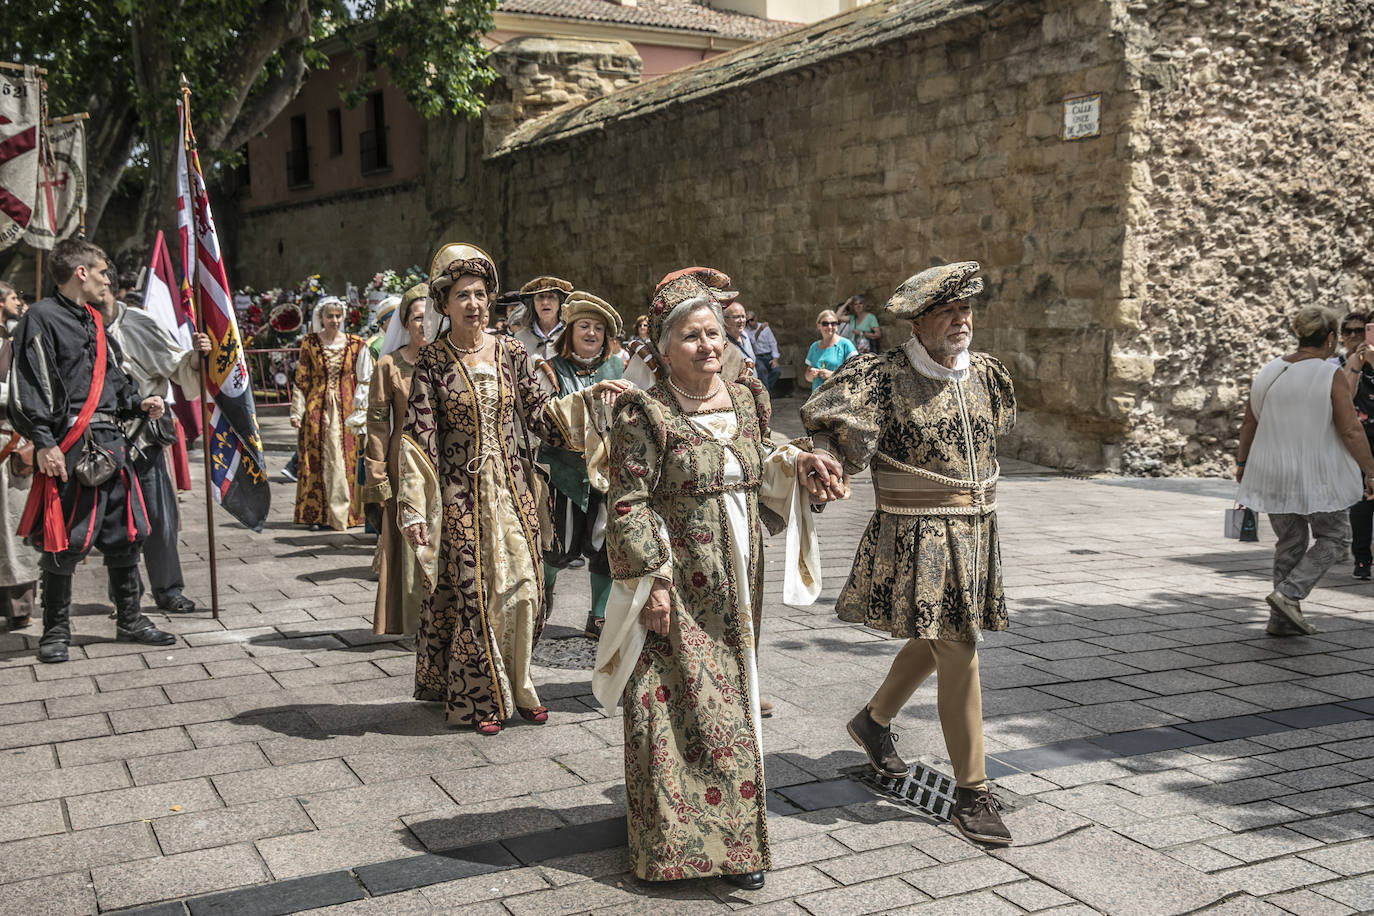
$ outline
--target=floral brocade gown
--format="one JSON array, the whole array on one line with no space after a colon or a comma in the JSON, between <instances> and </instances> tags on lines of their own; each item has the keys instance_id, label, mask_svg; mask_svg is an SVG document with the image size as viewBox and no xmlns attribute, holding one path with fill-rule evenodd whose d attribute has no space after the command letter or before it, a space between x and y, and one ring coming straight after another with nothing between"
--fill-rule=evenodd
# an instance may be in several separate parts
<instances>
[{"instance_id":1,"label":"floral brocade gown","mask_svg":"<svg viewBox=\"0 0 1374 916\"><path fill-rule=\"evenodd\" d=\"M763 522L778 529L780 518L761 508L759 495L773 477L794 485L796 447L775 448L767 439L768 401L760 383L729 384L734 410L687 414L664 386L620 395L612 437L607 541L613 578L648 583L653 575L672 579L670 635L647 634L623 689L627 809L631 867L641 879L659 881L770 869L762 751L759 738L754 618L761 606ZM608 630L613 627L615 596L608 611ZM643 586L629 604L642 604Z\"/></svg>"}]
</instances>

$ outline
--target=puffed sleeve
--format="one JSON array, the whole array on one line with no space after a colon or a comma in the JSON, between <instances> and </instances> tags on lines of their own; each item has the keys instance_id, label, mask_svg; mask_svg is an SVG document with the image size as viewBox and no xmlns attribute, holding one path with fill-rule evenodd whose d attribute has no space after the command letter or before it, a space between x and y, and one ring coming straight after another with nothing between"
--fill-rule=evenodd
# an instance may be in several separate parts
<instances>
[{"instance_id":1,"label":"puffed sleeve","mask_svg":"<svg viewBox=\"0 0 1374 916\"><path fill-rule=\"evenodd\" d=\"M366 416L366 428L367 438L364 456L365 477L364 503L382 503L393 495L392 483L389 478L387 454L394 422L399 422L405 418L393 418L392 400L394 393L394 366L391 356L382 356L371 376L371 384Z\"/></svg>"},{"instance_id":2,"label":"puffed sleeve","mask_svg":"<svg viewBox=\"0 0 1374 916\"><path fill-rule=\"evenodd\" d=\"M815 439L818 448L828 451L839 459L849 474L858 473L869 464L876 452L880 432L881 404L891 399L886 397L888 381L884 357L870 354L850 358L821 386L801 408L801 418L807 433Z\"/></svg>"},{"instance_id":3,"label":"puffed sleeve","mask_svg":"<svg viewBox=\"0 0 1374 916\"><path fill-rule=\"evenodd\" d=\"M437 470L438 432L434 408L434 384L431 372L432 365L423 352L413 374L398 458L399 480L395 482L397 503L398 526L404 529L421 522L428 524L429 546L416 548L415 552L425 578L427 589L433 591L438 569L438 545L441 535L442 511Z\"/></svg>"},{"instance_id":4,"label":"puffed sleeve","mask_svg":"<svg viewBox=\"0 0 1374 916\"><path fill-rule=\"evenodd\" d=\"M313 334L302 340L297 364L293 373L291 395L290 418L294 420L303 420L306 410L306 392L313 382L315 376L319 370L316 355L316 347L312 342Z\"/></svg>"},{"instance_id":5,"label":"puffed sleeve","mask_svg":"<svg viewBox=\"0 0 1374 916\"><path fill-rule=\"evenodd\" d=\"M666 440L666 431L662 409L641 391L631 390L621 395L616 404L611 439L606 542L612 577L616 579L637 579L671 566L672 557L665 523L652 504L652 496L660 477L662 456Z\"/></svg>"},{"instance_id":6,"label":"puffed sleeve","mask_svg":"<svg viewBox=\"0 0 1374 916\"><path fill-rule=\"evenodd\" d=\"M1016 404L1013 383L1009 373L1000 361L985 354L979 354L979 360L982 364L981 369L990 400L996 432L999 436L1007 433L1015 426L1016 416Z\"/></svg>"}]
</instances>

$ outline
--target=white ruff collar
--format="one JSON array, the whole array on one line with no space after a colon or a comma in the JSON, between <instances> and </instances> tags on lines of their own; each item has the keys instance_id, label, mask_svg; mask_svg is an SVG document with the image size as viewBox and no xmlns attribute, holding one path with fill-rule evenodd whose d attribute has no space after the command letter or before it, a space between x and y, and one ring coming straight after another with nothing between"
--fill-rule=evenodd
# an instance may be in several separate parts
<instances>
[{"instance_id":1,"label":"white ruff collar","mask_svg":"<svg viewBox=\"0 0 1374 916\"><path fill-rule=\"evenodd\" d=\"M945 381L963 381L968 373L970 362L969 350L965 349L957 356L955 367L951 369L937 363L914 335L906 343L903 348L910 360L914 369L919 373L933 379Z\"/></svg>"}]
</instances>

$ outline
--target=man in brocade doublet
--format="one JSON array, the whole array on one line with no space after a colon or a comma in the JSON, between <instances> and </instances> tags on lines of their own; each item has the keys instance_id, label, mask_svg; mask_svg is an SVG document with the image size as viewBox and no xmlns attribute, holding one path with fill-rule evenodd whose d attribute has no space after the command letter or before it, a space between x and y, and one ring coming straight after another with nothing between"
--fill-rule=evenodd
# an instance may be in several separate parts
<instances>
[{"instance_id":1,"label":"man in brocade doublet","mask_svg":"<svg viewBox=\"0 0 1374 916\"><path fill-rule=\"evenodd\" d=\"M938 712L958 787L951 822L970 839L996 846L1011 843L986 780L977 645L984 631L1006 630L1008 619L1001 577L996 518L997 437L1010 429L1016 417L1013 387L1006 369L992 356L968 352L972 337L971 298L983 289L977 262L960 262L920 272L903 283L886 306L890 316L912 320L913 336L900 348L850 359L802 407L802 418L819 451L830 450L851 474L871 466L877 507L856 552L853 569L837 601L837 615L907 640L870 703L848 723L848 731L880 774L905 777L909 766L897 755L890 723L924 680L938 674Z\"/></svg>"}]
</instances>

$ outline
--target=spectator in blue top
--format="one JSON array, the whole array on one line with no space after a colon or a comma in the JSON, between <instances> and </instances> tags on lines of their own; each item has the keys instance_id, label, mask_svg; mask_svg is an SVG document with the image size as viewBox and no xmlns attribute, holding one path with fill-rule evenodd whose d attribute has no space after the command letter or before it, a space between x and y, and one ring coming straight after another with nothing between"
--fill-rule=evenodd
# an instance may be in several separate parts
<instances>
[{"instance_id":1,"label":"spectator in blue top","mask_svg":"<svg viewBox=\"0 0 1374 916\"><path fill-rule=\"evenodd\" d=\"M813 391L820 387L842 364L857 353L855 344L839 335L840 322L835 312L827 309L818 315L817 324L821 339L811 344L805 361L807 368L805 375L806 379L811 382Z\"/></svg>"}]
</instances>

